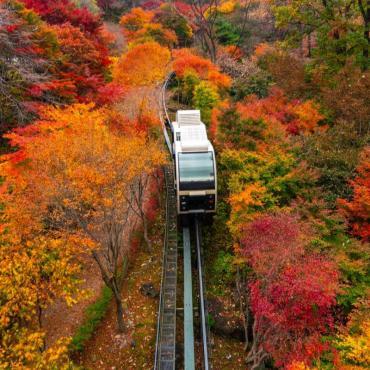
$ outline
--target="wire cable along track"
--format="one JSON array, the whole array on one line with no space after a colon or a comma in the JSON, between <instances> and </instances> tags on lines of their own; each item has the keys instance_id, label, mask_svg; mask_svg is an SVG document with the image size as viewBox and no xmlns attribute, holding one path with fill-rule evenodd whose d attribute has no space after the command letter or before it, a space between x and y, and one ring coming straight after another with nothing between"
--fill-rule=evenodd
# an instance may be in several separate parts
<instances>
[{"instance_id":1,"label":"wire cable along track","mask_svg":"<svg viewBox=\"0 0 370 370\"><path fill-rule=\"evenodd\" d=\"M207 310L205 298L205 288L202 263L200 228L200 221L196 215L190 216L189 227L184 227L182 231L183 240L184 294L184 366L176 362L176 337L177 333L176 322L176 305L178 289L178 247L176 190L174 184L174 163L170 163L164 169L166 192L166 217L162 267L162 277L157 322L157 332L154 365L154 370L174 370L180 368L187 370L198 370L195 347L194 332L194 323L200 322L194 316L193 299L198 298L200 313L201 350L196 352L201 353L203 370L211 369L209 361L209 331L207 319ZM167 78L160 91L159 103L160 109L160 117L165 141L172 158L173 150L172 142L173 133L166 103L166 88L174 75L172 72ZM198 279L192 277L193 271L192 252L197 261L197 267ZM168 134L169 129L172 137Z\"/></svg>"}]
</instances>

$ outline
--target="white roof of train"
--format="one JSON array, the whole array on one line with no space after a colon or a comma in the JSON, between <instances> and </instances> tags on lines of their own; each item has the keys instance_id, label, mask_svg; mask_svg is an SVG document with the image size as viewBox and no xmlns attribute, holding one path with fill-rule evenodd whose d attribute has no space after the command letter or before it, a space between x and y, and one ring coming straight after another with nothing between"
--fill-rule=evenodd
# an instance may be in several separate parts
<instances>
[{"instance_id":1,"label":"white roof of train","mask_svg":"<svg viewBox=\"0 0 370 370\"><path fill-rule=\"evenodd\" d=\"M206 127L202 121L201 123L200 110L179 110L176 114L176 122L172 122L175 140L175 146L174 148L176 152L202 152L213 151L213 147L209 141L207 135Z\"/></svg>"}]
</instances>

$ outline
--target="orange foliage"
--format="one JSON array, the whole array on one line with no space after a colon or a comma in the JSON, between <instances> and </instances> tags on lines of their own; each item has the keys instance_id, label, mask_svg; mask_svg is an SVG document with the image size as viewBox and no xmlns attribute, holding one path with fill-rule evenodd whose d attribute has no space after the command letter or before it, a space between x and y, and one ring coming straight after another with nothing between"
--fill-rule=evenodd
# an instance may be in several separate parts
<instances>
[{"instance_id":1,"label":"orange foliage","mask_svg":"<svg viewBox=\"0 0 370 370\"><path fill-rule=\"evenodd\" d=\"M223 111L227 110L230 106L230 102L226 100L222 102L218 105L218 106L212 109L210 125L208 130L211 137L213 141L217 143L217 132L219 128L219 121L222 115Z\"/></svg>"},{"instance_id":2,"label":"orange foliage","mask_svg":"<svg viewBox=\"0 0 370 370\"><path fill-rule=\"evenodd\" d=\"M173 69L176 74L179 78L183 78L186 72L195 72L199 78L204 80L208 80L214 85L219 88L226 88L230 87L231 83L230 77L226 75L221 73L216 65L215 65L209 60L192 53L189 49L180 49L173 51L174 62L173 63Z\"/></svg>"},{"instance_id":3,"label":"orange foliage","mask_svg":"<svg viewBox=\"0 0 370 370\"><path fill-rule=\"evenodd\" d=\"M231 81L230 77L225 74L223 74L218 71L211 70L208 74L208 80L214 85L219 88L226 88L230 87L231 83Z\"/></svg>"},{"instance_id":4,"label":"orange foliage","mask_svg":"<svg viewBox=\"0 0 370 370\"><path fill-rule=\"evenodd\" d=\"M239 212L250 207L260 207L264 204L261 198L266 194L266 188L257 183L247 186L241 193L231 195L229 200L234 212Z\"/></svg>"},{"instance_id":5,"label":"orange foliage","mask_svg":"<svg viewBox=\"0 0 370 370\"><path fill-rule=\"evenodd\" d=\"M360 236L365 241L370 241L370 147L366 147L363 153L362 159L357 169L357 176L354 180L350 182L353 188L353 198L350 202L340 198L338 202L343 212L348 218L351 224L352 228L354 234Z\"/></svg>"},{"instance_id":6,"label":"orange foliage","mask_svg":"<svg viewBox=\"0 0 370 370\"><path fill-rule=\"evenodd\" d=\"M258 59L259 58L272 51L273 49L271 46L265 43L260 43L255 47L254 56L254 57Z\"/></svg>"},{"instance_id":7,"label":"orange foliage","mask_svg":"<svg viewBox=\"0 0 370 370\"><path fill-rule=\"evenodd\" d=\"M63 53L62 61L59 74L64 81L69 81L77 87L77 96L80 101L86 101L88 98L92 99L91 95L96 93L96 90L104 84L105 62L105 58L96 47L93 41L88 39L79 28L75 27L68 23L61 25L56 25L52 27L58 38L60 45L60 49Z\"/></svg>"},{"instance_id":8,"label":"orange foliage","mask_svg":"<svg viewBox=\"0 0 370 370\"><path fill-rule=\"evenodd\" d=\"M120 25L123 26L123 33L128 40L132 40L135 36L136 32L143 28L145 24L151 22L154 17L154 13L150 11L146 11L139 7L137 8L133 8L130 13L123 16L120 21Z\"/></svg>"},{"instance_id":9,"label":"orange foliage","mask_svg":"<svg viewBox=\"0 0 370 370\"><path fill-rule=\"evenodd\" d=\"M128 41L137 43L149 41L156 41L165 45L173 45L177 43L177 35L171 30L165 28L162 24L153 22L154 16L155 16L154 12L146 11L141 8L133 8L131 12L123 16L120 21L120 25L122 26L124 35Z\"/></svg>"},{"instance_id":10,"label":"orange foliage","mask_svg":"<svg viewBox=\"0 0 370 370\"><path fill-rule=\"evenodd\" d=\"M278 125L283 125L289 133L293 134L313 132L320 129L325 129L325 126L319 126L319 122L325 117L320 114L314 102L310 100L303 102L297 100L289 101L281 90L275 88L271 90L271 95L263 99L259 99L254 96L250 96L245 103L237 103L237 110L245 120L249 118L254 120L263 119L270 127Z\"/></svg>"},{"instance_id":11,"label":"orange foliage","mask_svg":"<svg viewBox=\"0 0 370 370\"><path fill-rule=\"evenodd\" d=\"M113 76L116 82L121 83L125 85L138 86L154 85L163 81L169 69L170 57L170 51L156 42L149 42L142 44L140 44L131 49L119 59L113 71Z\"/></svg>"},{"instance_id":12,"label":"orange foliage","mask_svg":"<svg viewBox=\"0 0 370 370\"><path fill-rule=\"evenodd\" d=\"M240 60L244 55L244 54L243 50L239 47L235 45L227 45L223 46L220 46L219 49L219 53L222 54L222 53L226 54L236 60Z\"/></svg>"}]
</instances>

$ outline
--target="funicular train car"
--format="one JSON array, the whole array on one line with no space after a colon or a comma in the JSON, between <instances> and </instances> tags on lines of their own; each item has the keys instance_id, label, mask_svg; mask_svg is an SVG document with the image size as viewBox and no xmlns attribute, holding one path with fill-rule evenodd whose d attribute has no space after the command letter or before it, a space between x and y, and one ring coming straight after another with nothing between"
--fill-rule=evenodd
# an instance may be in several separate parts
<instances>
[{"instance_id":1,"label":"funicular train car","mask_svg":"<svg viewBox=\"0 0 370 370\"><path fill-rule=\"evenodd\" d=\"M217 184L216 165L214 149L207 136L206 126L201 121L200 110L179 110L176 114L176 121L172 122L173 144L173 151L175 167L175 185L177 192L177 210L179 215L183 214L198 213L214 213L217 201Z\"/></svg>"}]
</instances>

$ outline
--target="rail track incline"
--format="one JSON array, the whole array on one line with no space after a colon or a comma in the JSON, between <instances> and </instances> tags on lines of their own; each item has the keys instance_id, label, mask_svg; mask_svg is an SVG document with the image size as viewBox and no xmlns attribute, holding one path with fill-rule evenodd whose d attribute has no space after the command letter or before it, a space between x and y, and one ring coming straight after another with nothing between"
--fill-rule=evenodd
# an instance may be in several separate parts
<instances>
[{"instance_id":1,"label":"rail track incline","mask_svg":"<svg viewBox=\"0 0 370 370\"><path fill-rule=\"evenodd\" d=\"M163 254L161 287L158 311L156 343L154 365L154 370L173 370L182 368L186 370L195 370L194 327L184 327L184 332L192 331L189 336L185 334L184 351L185 360L184 367L176 361L176 346L177 332L180 328L176 326L176 314L178 309L176 305L177 297L179 293L178 285L178 237L179 239L177 220L177 203L174 175L174 169L172 144L173 138L170 118L166 103L166 90L174 74L170 73L160 89L159 100L160 111L159 115L162 125L164 138L171 157L170 163L164 167L164 173L166 193L166 215ZM207 306L205 298L205 288L203 270L203 261L201 249L201 217L194 215L187 220L188 227L184 227L183 237L184 249L187 244L189 249L186 262L190 271L191 260L197 261L196 268L198 276L193 285L190 273L184 282L184 288L188 293L184 293L184 307L179 310L188 310L185 314L195 325L199 325L201 335L200 339L202 346L200 350L201 356L202 368L206 370L211 369L209 360L210 354ZM192 296L198 296L199 320L194 317L194 310L192 302L186 301L186 296L192 301Z\"/></svg>"}]
</instances>

